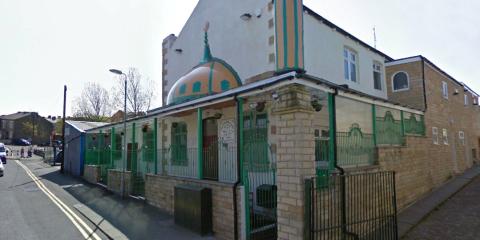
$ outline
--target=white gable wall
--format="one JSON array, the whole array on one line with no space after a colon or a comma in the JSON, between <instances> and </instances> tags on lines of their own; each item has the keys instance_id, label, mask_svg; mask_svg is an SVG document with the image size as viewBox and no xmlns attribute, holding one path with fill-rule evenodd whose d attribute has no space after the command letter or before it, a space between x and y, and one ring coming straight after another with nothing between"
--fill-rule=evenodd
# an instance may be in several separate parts
<instances>
[{"instance_id":1,"label":"white gable wall","mask_svg":"<svg viewBox=\"0 0 480 240\"><path fill-rule=\"evenodd\" d=\"M272 0L200 0L197 6L178 37L168 50L166 55L167 63L165 67L167 74L165 78L167 80L166 89L170 89L173 84L201 61L203 57L204 47L204 34L203 29L206 22L210 22L209 41L213 56L224 60L232 66L238 73L242 81L256 75L269 71L273 71L275 67L274 63L269 63L269 54L274 53L274 45L269 45L268 41L269 37L274 35L274 28L269 29L268 21L273 18L273 10L268 12L268 3ZM245 13L250 13L253 17L247 21L242 20L240 16ZM256 18L256 12L261 12L261 18ZM175 52L175 49L183 49L182 53Z\"/></svg>"},{"instance_id":2,"label":"white gable wall","mask_svg":"<svg viewBox=\"0 0 480 240\"><path fill-rule=\"evenodd\" d=\"M387 95L385 77L385 57L368 49L359 43L334 30L328 26L322 23L309 14L304 13L304 29L305 69L308 74L327 80L336 84L347 84L352 89L357 90L370 95L386 99ZM357 83L344 79L344 63L343 52L345 46L356 51L357 55ZM382 91L374 89L373 78L373 60L383 63L383 74Z\"/></svg>"}]
</instances>

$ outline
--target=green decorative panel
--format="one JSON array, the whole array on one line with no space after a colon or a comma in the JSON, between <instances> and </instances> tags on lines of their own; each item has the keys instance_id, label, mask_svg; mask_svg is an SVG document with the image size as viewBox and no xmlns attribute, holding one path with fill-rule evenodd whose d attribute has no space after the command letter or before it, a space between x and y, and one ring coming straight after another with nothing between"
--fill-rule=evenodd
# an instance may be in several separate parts
<instances>
[{"instance_id":1,"label":"green decorative panel","mask_svg":"<svg viewBox=\"0 0 480 240\"><path fill-rule=\"evenodd\" d=\"M374 164L376 160L375 157L375 147L372 134L364 134L358 124L354 123L351 127L349 132L337 132L337 152L338 164L341 166L365 166Z\"/></svg>"},{"instance_id":2,"label":"green decorative panel","mask_svg":"<svg viewBox=\"0 0 480 240\"><path fill-rule=\"evenodd\" d=\"M402 129L402 121L394 119L394 117L391 111L386 111L384 117L376 117L376 135L377 145L405 145L405 138Z\"/></svg>"},{"instance_id":3,"label":"green decorative panel","mask_svg":"<svg viewBox=\"0 0 480 240\"><path fill-rule=\"evenodd\" d=\"M424 116L422 115L418 115L411 113L408 117L404 118L405 132L406 134L410 134L417 135L425 136L425 129Z\"/></svg>"}]
</instances>

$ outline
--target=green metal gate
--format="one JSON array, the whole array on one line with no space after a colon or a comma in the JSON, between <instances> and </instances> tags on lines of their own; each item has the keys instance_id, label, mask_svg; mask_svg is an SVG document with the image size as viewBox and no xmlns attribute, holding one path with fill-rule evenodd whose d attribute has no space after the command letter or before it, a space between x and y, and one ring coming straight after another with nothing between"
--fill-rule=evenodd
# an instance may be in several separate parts
<instances>
[{"instance_id":1,"label":"green metal gate","mask_svg":"<svg viewBox=\"0 0 480 240\"><path fill-rule=\"evenodd\" d=\"M113 167L112 160L111 139L112 133L97 133L87 134L86 138L85 161L85 165L94 165L100 167L100 182L108 185L108 170Z\"/></svg>"},{"instance_id":2,"label":"green metal gate","mask_svg":"<svg viewBox=\"0 0 480 240\"><path fill-rule=\"evenodd\" d=\"M131 169L132 175L132 194L136 196L145 196L145 175L151 173L156 173L156 161L155 161L157 152L156 151L156 130L155 126L157 121L154 121L153 128L150 124L146 124L142 126L142 144L139 149L132 149L132 159L131 163L132 165Z\"/></svg>"},{"instance_id":3,"label":"green metal gate","mask_svg":"<svg viewBox=\"0 0 480 240\"><path fill-rule=\"evenodd\" d=\"M245 190L247 238L252 240L263 239L277 239L277 218L276 214L277 202L277 194L275 161L273 161L268 142L268 119L266 114L260 114L252 112L243 119L243 136L244 166L243 177Z\"/></svg>"}]
</instances>

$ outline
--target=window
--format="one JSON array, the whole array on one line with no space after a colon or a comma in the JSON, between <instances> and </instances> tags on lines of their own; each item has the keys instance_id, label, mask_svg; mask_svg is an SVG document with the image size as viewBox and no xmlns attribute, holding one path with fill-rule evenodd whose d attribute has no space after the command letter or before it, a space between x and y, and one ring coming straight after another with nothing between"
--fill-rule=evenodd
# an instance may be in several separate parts
<instances>
[{"instance_id":1,"label":"window","mask_svg":"<svg viewBox=\"0 0 480 240\"><path fill-rule=\"evenodd\" d=\"M255 167L259 170L266 168L270 162L269 159L268 128L268 120L267 115L262 113L246 112L244 118L244 142L245 160L251 167Z\"/></svg>"},{"instance_id":2,"label":"window","mask_svg":"<svg viewBox=\"0 0 480 240\"><path fill-rule=\"evenodd\" d=\"M172 123L171 136L171 155L172 153L171 159L172 165L180 166L184 166L188 165L187 150L187 127L186 123L182 122L175 122L177 123Z\"/></svg>"},{"instance_id":3,"label":"window","mask_svg":"<svg viewBox=\"0 0 480 240\"><path fill-rule=\"evenodd\" d=\"M344 76L346 80L349 80L353 82L357 82L357 54L351 50L345 47L344 52Z\"/></svg>"},{"instance_id":4,"label":"window","mask_svg":"<svg viewBox=\"0 0 480 240\"><path fill-rule=\"evenodd\" d=\"M376 62L373 63L373 67L374 85L374 89L378 90L382 90L382 66L380 63Z\"/></svg>"},{"instance_id":5,"label":"window","mask_svg":"<svg viewBox=\"0 0 480 240\"><path fill-rule=\"evenodd\" d=\"M447 83L443 81L442 84L442 94L443 98L448 99L448 85Z\"/></svg>"},{"instance_id":6,"label":"window","mask_svg":"<svg viewBox=\"0 0 480 240\"><path fill-rule=\"evenodd\" d=\"M439 144L438 133L438 128L434 127L432 127L432 137L433 143L438 145Z\"/></svg>"},{"instance_id":7,"label":"window","mask_svg":"<svg viewBox=\"0 0 480 240\"><path fill-rule=\"evenodd\" d=\"M201 82L195 82L193 85L192 91L193 93L197 93L201 91Z\"/></svg>"},{"instance_id":8,"label":"window","mask_svg":"<svg viewBox=\"0 0 480 240\"><path fill-rule=\"evenodd\" d=\"M179 93L183 95L184 94L186 93L187 86L185 85L187 84L184 84L180 86Z\"/></svg>"},{"instance_id":9,"label":"window","mask_svg":"<svg viewBox=\"0 0 480 240\"><path fill-rule=\"evenodd\" d=\"M464 105L467 106L469 105L468 97L469 96L465 94L464 97Z\"/></svg>"},{"instance_id":10,"label":"window","mask_svg":"<svg viewBox=\"0 0 480 240\"><path fill-rule=\"evenodd\" d=\"M443 129L443 141L444 145L448 145L449 143L448 138L448 134L447 129Z\"/></svg>"},{"instance_id":11,"label":"window","mask_svg":"<svg viewBox=\"0 0 480 240\"><path fill-rule=\"evenodd\" d=\"M459 141L461 145L465 145L465 135L463 131L459 131Z\"/></svg>"},{"instance_id":12,"label":"window","mask_svg":"<svg viewBox=\"0 0 480 240\"><path fill-rule=\"evenodd\" d=\"M394 92L399 91L408 90L409 88L409 78L407 73L405 72L399 72L395 74L394 75L392 81L393 90Z\"/></svg>"},{"instance_id":13,"label":"window","mask_svg":"<svg viewBox=\"0 0 480 240\"><path fill-rule=\"evenodd\" d=\"M230 89L230 84L228 80L222 80L221 83L221 89L222 91L226 91Z\"/></svg>"}]
</instances>

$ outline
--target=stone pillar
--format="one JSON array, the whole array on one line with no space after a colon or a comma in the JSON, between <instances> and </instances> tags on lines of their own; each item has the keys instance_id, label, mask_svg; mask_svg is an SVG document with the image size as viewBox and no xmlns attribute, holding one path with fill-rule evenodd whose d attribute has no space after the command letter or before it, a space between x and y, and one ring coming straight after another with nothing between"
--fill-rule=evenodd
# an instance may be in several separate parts
<instances>
[{"instance_id":1,"label":"stone pillar","mask_svg":"<svg viewBox=\"0 0 480 240\"><path fill-rule=\"evenodd\" d=\"M274 123L277 130L278 145L277 150L277 192L278 239L303 239L305 219L304 208L305 201L304 196L304 179L315 175L315 153L314 130L312 124L314 112L311 106L311 98L309 92L305 90L305 86L291 85L278 91L280 97L279 101L275 106L272 115L276 117Z\"/></svg>"}]
</instances>

